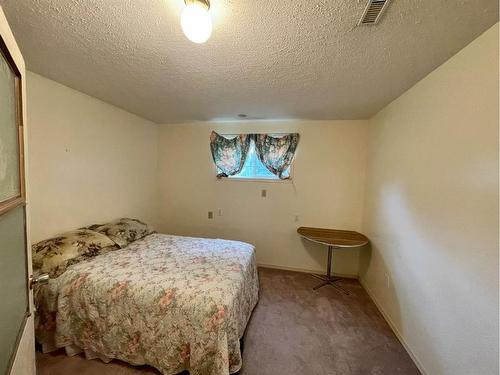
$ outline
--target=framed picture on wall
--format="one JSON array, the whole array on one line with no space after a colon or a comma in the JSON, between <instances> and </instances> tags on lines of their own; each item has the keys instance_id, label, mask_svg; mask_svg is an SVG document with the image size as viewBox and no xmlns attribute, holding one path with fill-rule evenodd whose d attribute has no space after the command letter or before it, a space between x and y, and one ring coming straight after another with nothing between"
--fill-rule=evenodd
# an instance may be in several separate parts
<instances>
[{"instance_id":1,"label":"framed picture on wall","mask_svg":"<svg viewBox=\"0 0 500 375\"><path fill-rule=\"evenodd\" d=\"M23 142L23 131L21 109L21 75L15 64L13 59L8 50L4 42L0 37L0 215L25 202L24 179Z\"/></svg>"}]
</instances>

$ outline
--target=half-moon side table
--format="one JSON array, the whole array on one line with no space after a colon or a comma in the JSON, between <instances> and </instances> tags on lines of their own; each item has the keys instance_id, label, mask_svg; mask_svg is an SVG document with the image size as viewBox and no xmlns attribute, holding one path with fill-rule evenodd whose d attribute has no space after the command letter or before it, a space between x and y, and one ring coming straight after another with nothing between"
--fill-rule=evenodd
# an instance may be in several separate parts
<instances>
[{"instance_id":1,"label":"half-moon side table","mask_svg":"<svg viewBox=\"0 0 500 375\"><path fill-rule=\"evenodd\" d=\"M332 254L334 249L360 247L365 245L369 242L368 238L358 232L352 231L306 227L301 227L296 230L300 235L300 236L308 240L328 246L328 260L326 277L322 275L313 274L311 275L323 281L322 283L314 287L313 290L316 290L326 285L330 285L348 295L349 295L349 292L335 283L343 278L339 277L332 277L331 273L332 265Z\"/></svg>"}]
</instances>

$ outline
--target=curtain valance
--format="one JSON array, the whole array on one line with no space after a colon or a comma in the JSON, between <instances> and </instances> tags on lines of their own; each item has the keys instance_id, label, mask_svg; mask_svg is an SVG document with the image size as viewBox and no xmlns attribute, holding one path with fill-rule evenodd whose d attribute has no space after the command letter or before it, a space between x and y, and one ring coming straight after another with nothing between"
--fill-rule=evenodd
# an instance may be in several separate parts
<instances>
[{"instance_id":1,"label":"curtain valance","mask_svg":"<svg viewBox=\"0 0 500 375\"><path fill-rule=\"evenodd\" d=\"M241 134L232 139L226 138L213 131L211 132L210 143L213 159L216 165L221 172L216 177L228 177L239 173L243 167L250 144L251 136L248 134Z\"/></svg>"},{"instance_id":2,"label":"curtain valance","mask_svg":"<svg viewBox=\"0 0 500 375\"><path fill-rule=\"evenodd\" d=\"M300 137L298 133L292 133L281 136L274 136L267 134L241 134L231 139L229 139L212 131L210 139L210 144L214 162L220 172L217 177L226 177L238 174L243 168L251 141L254 141L257 155L259 159L267 169L281 179L288 179L283 174L290 166L293 160L298 144Z\"/></svg>"}]
</instances>

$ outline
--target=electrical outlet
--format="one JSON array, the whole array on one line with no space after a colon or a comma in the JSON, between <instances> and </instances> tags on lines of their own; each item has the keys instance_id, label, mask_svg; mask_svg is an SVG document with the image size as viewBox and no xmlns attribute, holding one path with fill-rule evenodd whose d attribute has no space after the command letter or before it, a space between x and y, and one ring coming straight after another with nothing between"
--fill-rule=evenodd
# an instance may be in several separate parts
<instances>
[{"instance_id":1,"label":"electrical outlet","mask_svg":"<svg viewBox=\"0 0 500 375\"><path fill-rule=\"evenodd\" d=\"M266 189L262 189L261 192L261 197L263 197L263 198L267 197L267 191Z\"/></svg>"},{"instance_id":2,"label":"electrical outlet","mask_svg":"<svg viewBox=\"0 0 500 375\"><path fill-rule=\"evenodd\" d=\"M388 273L386 271L385 276L386 286L388 290L390 287L390 277Z\"/></svg>"},{"instance_id":3,"label":"electrical outlet","mask_svg":"<svg viewBox=\"0 0 500 375\"><path fill-rule=\"evenodd\" d=\"M214 212L210 211L208 213L208 219L213 219L213 213Z\"/></svg>"},{"instance_id":4,"label":"electrical outlet","mask_svg":"<svg viewBox=\"0 0 500 375\"><path fill-rule=\"evenodd\" d=\"M299 222L299 215L297 214L296 213L294 218L295 222Z\"/></svg>"},{"instance_id":5,"label":"electrical outlet","mask_svg":"<svg viewBox=\"0 0 500 375\"><path fill-rule=\"evenodd\" d=\"M217 216L220 216L218 217L222 216L222 209L219 208L217 214Z\"/></svg>"}]
</instances>

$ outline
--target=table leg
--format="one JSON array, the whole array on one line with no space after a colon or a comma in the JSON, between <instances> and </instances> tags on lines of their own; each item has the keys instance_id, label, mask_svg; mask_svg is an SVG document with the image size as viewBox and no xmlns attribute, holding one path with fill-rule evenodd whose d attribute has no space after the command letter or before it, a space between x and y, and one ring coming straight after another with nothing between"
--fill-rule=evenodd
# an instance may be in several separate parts
<instances>
[{"instance_id":1,"label":"table leg","mask_svg":"<svg viewBox=\"0 0 500 375\"><path fill-rule=\"evenodd\" d=\"M327 273L326 277L322 275L312 274L312 276L319 279L323 281L322 283L314 287L313 290L316 290L324 286L330 285L347 295L351 294L346 289L334 283L342 279L343 278L337 277L331 277L332 260L333 250L334 246L328 246L328 256Z\"/></svg>"},{"instance_id":2,"label":"table leg","mask_svg":"<svg viewBox=\"0 0 500 375\"><path fill-rule=\"evenodd\" d=\"M330 279L331 279L331 268L332 260L333 248L332 246L328 246L328 255L327 272L327 278Z\"/></svg>"},{"instance_id":3,"label":"table leg","mask_svg":"<svg viewBox=\"0 0 500 375\"><path fill-rule=\"evenodd\" d=\"M326 281L322 282L323 283L316 285L314 288L313 286L313 290L316 290L324 286L329 285L330 285L330 282L329 281Z\"/></svg>"}]
</instances>

